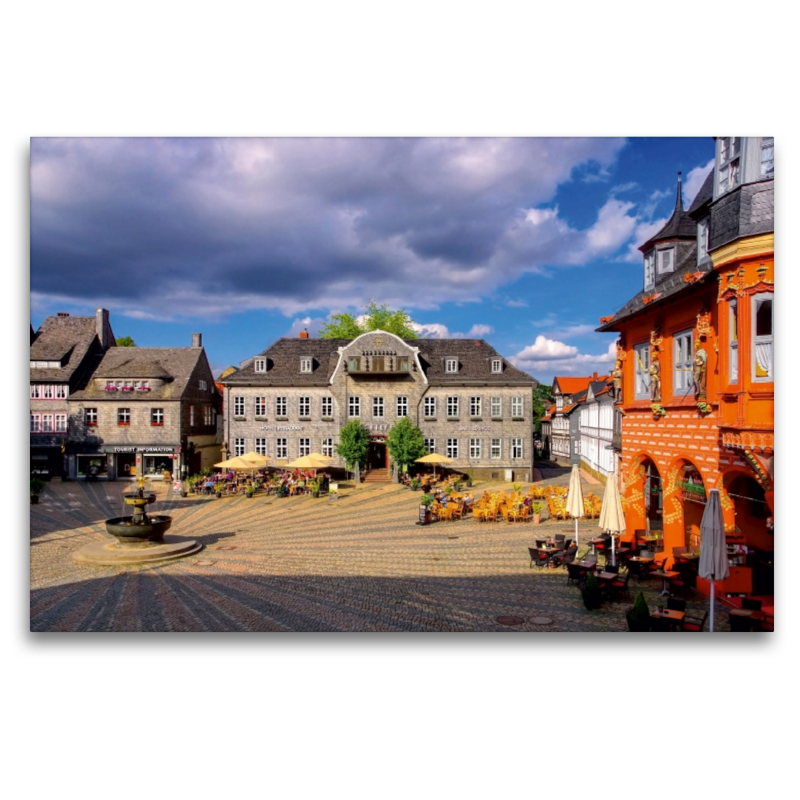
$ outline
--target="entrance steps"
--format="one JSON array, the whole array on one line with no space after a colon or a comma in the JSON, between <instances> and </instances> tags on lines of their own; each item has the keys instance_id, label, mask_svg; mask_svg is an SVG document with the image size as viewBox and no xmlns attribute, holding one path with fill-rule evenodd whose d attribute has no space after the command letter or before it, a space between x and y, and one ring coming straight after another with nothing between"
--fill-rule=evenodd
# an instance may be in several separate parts
<instances>
[{"instance_id":1,"label":"entrance steps","mask_svg":"<svg viewBox=\"0 0 800 800\"><path fill-rule=\"evenodd\" d=\"M391 478L390 471L385 468L381 469L371 469L366 474L363 481L365 483L385 483L390 482Z\"/></svg>"}]
</instances>

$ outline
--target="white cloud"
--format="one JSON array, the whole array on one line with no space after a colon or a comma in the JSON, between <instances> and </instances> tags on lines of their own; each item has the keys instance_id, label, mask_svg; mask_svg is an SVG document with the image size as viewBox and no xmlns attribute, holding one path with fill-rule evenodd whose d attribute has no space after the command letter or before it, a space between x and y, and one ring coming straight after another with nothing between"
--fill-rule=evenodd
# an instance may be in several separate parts
<instances>
[{"instance_id":1,"label":"white cloud","mask_svg":"<svg viewBox=\"0 0 800 800\"><path fill-rule=\"evenodd\" d=\"M322 318L312 318L308 316L302 318L294 319L290 328L284 335L287 338L297 338L302 331L307 330L311 338L318 337L321 329L329 321Z\"/></svg>"},{"instance_id":2,"label":"white cloud","mask_svg":"<svg viewBox=\"0 0 800 800\"><path fill-rule=\"evenodd\" d=\"M597 372L602 375L607 372L609 365L613 363L616 352L616 343L611 341L606 352L595 355L579 353L579 348L539 335L533 344L508 359L517 367L533 375L544 372L548 375L561 373L587 375Z\"/></svg>"},{"instance_id":3,"label":"white cloud","mask_svg":"<svg viewBox=\"0 0 800 800\"><path fill-rule=\"evenodd\" d=\"M506 300L506 305L510 307L528 307L528 303L522 300Z\"/></svg>"},{"instance_id":4,"label":"white cloud","mask_svg":"<svg viewBox=\"0 0 800 800\"><path fill-rule=\"evenodd\" d=\"M451 332L446 325L439 323L430 323L426 324L412 323L411 327L415 330L420 338L438 339L455 338L480 338L495 332L493 326L482 324L475 324L467 333L459 332Z\"/></svg>"},{"instance_id":5,"label":"white cloud","mask_svg":"<svg viewBox=\"0 0 800 800\"><path fill-rule=\"evenodd\" d=\"M467 338L473 337L474 338L480 338L488 335L494 333L494 327L489 325L481 324L474 324L467 334Z\"/></svg>"},{"instance_id":6,"label":"white cloud","mask_svg":"<svg viewBox=\"0 0 800 800\"><path fill-rule=\"evenodd\" d=\"M705 164L696 167L689 172L683 185L684 204L685 208L689 208L697 195L706 177L714 165L714 157Z\"/></svg>"},{"instance_id":7,"label":"white cloud","mask_svg":"<svg viewBox=\"0 0 800 800\"><path fill-rule=\"evenodd\" d=\"M636 225L636 217L629 216L627 212L633 208L633 203L620 201L614 198L610 198L599 211L597 220L587 232L586 236L588 246L593 255L608 254L616 251L632 234Z\"/></svg>"},{"instance_id":8,"label":"white cloud","mask_svg":"<svg viewBox=\"0 0 800 800\"><path fill-rule=\"evenodd\" d=\"M629 245L626 254L622 260L628 262L639 262L643 260L643 255L638 248L646 242L664 226L669 218L661 218L648 222L644 221L637 224L635 229L633 241Z\"/></svg>"}]
</instances>

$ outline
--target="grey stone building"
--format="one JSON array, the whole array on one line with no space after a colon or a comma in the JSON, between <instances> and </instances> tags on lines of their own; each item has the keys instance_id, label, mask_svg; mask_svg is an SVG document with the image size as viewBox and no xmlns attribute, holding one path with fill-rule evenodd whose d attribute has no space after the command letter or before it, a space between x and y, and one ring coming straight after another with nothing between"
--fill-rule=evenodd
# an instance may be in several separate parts
<instances>
[{"instance_id":1,"label":"grey stone building","mask_svg":"<svg viewBox=\"0 0 800 800\"><path fill-rule=\"evenodd\" d=\"M219 380L224 385L224 437L228 453L235 455L254 450L281 464L313 451L334 457L333 467L344 469L344 462L335 454L340 429L350 420L359 419L371 433L367 469L377 470L390 468L386 441L393 424L406 415L421 429L428 449L453 458L451 468L479 477L528 480L532 478L532 391L536 381L508 362L484 341L475 339L405 340L384 331L373 331L353 339L282 338L261 353L243 363L238 371Z\"/></svg>"},{"instance_id":2,"label":"grey stone building","mask_svg":"<svg viewBox=\"0 0 800 800\"><path fill-rule=\"evenodd\" d=\"M142 474L159 480L166 471L176 478L196 473L220 460L221 438L216 431L220 400L202 343L202 334L193 334L192 347L114 347L102 355L85 387L71 395L69 401L70 420L67 447L70 479L83 478L94 468L100 477L111 479L130 477Z\"/></svg>"},{"instance_id":3,"label":"grey stone building","mask_svg":"<svg viewBox=\"0 0 800 800\"><path fill-rule=\"evenodd\" d=\"M36 333L31 326L30 361L30 446L31 474L47 479L66 475L66 449L69 415L69 399L73 393L84 387L98 360L108 348L115 346L115 338L109 322L109 311L97 308L95 317L74 317L64 313L46 318Z\"/></svg>"}]
</instances>

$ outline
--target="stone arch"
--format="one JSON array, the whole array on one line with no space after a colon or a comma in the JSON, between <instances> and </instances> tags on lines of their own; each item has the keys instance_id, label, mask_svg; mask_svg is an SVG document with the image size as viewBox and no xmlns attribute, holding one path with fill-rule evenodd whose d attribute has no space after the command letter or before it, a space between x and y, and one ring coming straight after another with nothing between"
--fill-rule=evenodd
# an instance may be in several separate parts
<instances>
[{"instance_id":1,"label":"stone arch","mask_svg":"<svg viewBox=\"0 0 800 800\"><path fill-rule=\"evenodd\" d=\"M733 466L725 470L720 477L720 495L723 500L723 512L726 532L742 534L748 546L758 550L770 551L774 549L773 532L767 527L767 518L773 514L764 488L753 474L744 467Z\"/></svg>"},{"instance_id":2,"label":"stone arch","mask_svg":"<svg viewBox=\"0 0 800 800\"><path fill-rule=\"evenodd\" d=\"M716 474L706 472L688 457L679 456L670 463L664 483L664 541L665 549L671 556L673 547L698 548L700 543L700 524L709 489L715 486L717 478ZM702 491L695 490L691 492L681 485L682 477L688 470L694 475L689 480L697 486L697 476L702 482Z\"/></svg>"},{"instance_id":3,"label":"stone arch","mask_svg":"<svg viewBox=\"0 0 800 800\"><path fill-rule=\"evenodd\" d=\"M642 530L647 528L647 502L645 496L647 480L647 464L652 462L660 476L661 471L657 459L648 451L642 450L627 459L627 464L624 470L623 487L623 495L626 520L626 534L625 539L632 539L635 530Z\"/></svg>"}]
</instances>

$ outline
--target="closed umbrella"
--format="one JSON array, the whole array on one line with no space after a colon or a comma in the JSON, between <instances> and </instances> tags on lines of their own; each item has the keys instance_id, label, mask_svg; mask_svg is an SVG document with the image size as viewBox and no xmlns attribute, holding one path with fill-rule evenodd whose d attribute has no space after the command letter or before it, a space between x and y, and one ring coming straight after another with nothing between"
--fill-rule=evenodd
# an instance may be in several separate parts
<instances>
[{"instance_id":1,"label":"closed umbrella","mask_svg":"<svg viewBox=\"0 0 800 800\"><path fill-rule=\"evenodd\" d=\"M580 480L580 474L578 465L574 463L570 478L566 508L567 513L575 519L575 544L578 545L578 519L584 515L584 505L581 485Z\"/></svg>"},{"instance_id":2,"label":"closed umbrella","mask_svg":"<svg viewBox=\"0 0 800 800\"><path fill-rule=\"evenodd\" d=\"M434 452L420 458L416 459L416 463L424 463L433 464L434 474L434 479L436 476L436 464L449 463L453 460L447 457Z\"/></svg>"},{"instance_id":3,"label":"closed umbrella","mask_svg":"<svg viewBox=\"0 0 800 800\"><path fill-rule=\"evenodd\" d=\"M614 536L625 530L625 519L617 483L617 477L615 472L608 479L599 518L599 528L611 532L612 565L616 565Z\"/></svg>"},{"instance_id":4,"label":"closed umbrella","mask_svg":"<svg viewBox=\"0 0 800 800\"><path fill-rule=\"evenodd\" d=\"M698 568L698 576L711 582L710 599L710 620L709 631L714 632L714 614L715 582L727 578L729 574L728 560L723 518L719 493L719 489L710 489L709 495L700 525L701 547Z\"/></svg>"}]
</instances>

